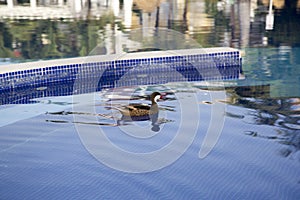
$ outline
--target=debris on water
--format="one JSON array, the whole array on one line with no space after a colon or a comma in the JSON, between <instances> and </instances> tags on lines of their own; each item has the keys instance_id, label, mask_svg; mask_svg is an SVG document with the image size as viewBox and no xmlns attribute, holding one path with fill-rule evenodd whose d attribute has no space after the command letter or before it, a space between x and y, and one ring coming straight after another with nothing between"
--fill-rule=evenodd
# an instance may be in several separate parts
<instances>
[{"instance_id":1,"label":"debris on water","mask_svg":"<svg viewBox=\"0 0 300 200\"><path fill-rule=\"evenodd\" d=\"M203 102L199 102L203 104L208 104L209 105L214 103L210 101L201 101Z\"/></svg>"},{"instance_id":2,"label":"debris on water","mask_svg":"<svg viewBox=\"0 0 300 200\"><path fill-rule=\"evenodd\" d=\"M236 114L230 112L226 112L225 115L229 117L235 118L242 119L245 117L244 115Z\"/></svg>"},{"instance_id":3,"label":"debris on water","mask_svg":"<svg viewBox=\"0 0 300 200\"><path fill-rule=\"evenodd\" d=\"M255 137L258 136L257 132L253 131L245 131L244 134Z\"/></svg>"}]
</instances>

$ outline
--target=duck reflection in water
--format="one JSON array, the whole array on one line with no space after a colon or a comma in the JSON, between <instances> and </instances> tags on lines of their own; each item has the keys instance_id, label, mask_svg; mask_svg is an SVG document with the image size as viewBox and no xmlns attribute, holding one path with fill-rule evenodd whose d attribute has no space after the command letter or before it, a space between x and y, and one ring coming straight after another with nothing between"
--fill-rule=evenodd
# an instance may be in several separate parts
<instances>
[{"instance_id":1,"label":"duck reflection in water","mask_svg":"<svg viewBox=\"0 0 300 200\"><path fill-rule=\"evenodd\" d=\"M159 108L157 103L161 98L162 100L162 95L158 92L153 92L150 97L151 103L151 105L143 104L139 104L135 103L120 107L110 107L111 109L115 109L119 111L122 115L122 117L121 118L117 120L117 124L120 125L127 122L138 121L145 121L150 120L152 126L151 130L157 132L160 130L159 124L158 122Z\"/></svg>"}]
</instances>

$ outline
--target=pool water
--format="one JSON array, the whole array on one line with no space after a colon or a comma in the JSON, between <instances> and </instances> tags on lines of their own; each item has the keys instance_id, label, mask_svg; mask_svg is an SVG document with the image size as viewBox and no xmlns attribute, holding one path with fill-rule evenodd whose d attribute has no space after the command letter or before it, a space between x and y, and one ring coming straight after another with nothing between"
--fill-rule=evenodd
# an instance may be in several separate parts
<instances>
[{"instance_id":1,"label":"pool water","mask_svg":"<svg viewBox=\"0 0 300 200\"><path fill-rule=\"evenodd\" d=\"M229 46L241 49L243 56L243 71L245 79L220 82L179 82L156 85L145 85L105 89L92 93L72 95L73 86L65 83L40 88L30 87L0 94L0 199L300 199L300 85L299 10L294 2L290 7L287 0L282 8L276 8L274 30L265 32L263 23L267 6L261 2L257 4L247 39L242 24L238 4L232 5L229 10L218 10L217 1L203 1L198 5L196 1L189 1L189 9L197 6L205 5L205 21L215 19L213 24L197 27L190 33L182 21L171 20L168 27L190 36L204 47L217 46ZM64 22L66 21L29 20L1 21L1 33L7 42L2 44L0 64L40 59L85 56L94 48L99 34L106 37L110 32L109 27L119 26L121 22L105 15L99 21L95 20ZM113 108L132 103L150 104L148 96L155 91L160 92L164 97L158 102L159 110L157 121L122 121L120 112ZM19 27L25 24L25 37L20 37ZM127 29L121 25L119 29L126 34ZM17 51L10 59L5 57ZM175 18L181 14L174 11ZM164 23L160 23L159 27L165 27ZM10 46L16 42L16 47ZM230 15L233 11L236 15ZM42 43L46 39L48 43Z\"/></svg>"},{"instance_id":2,"label":"pool water","mask_svg":"<svg viewBox=\"0 0 300 200\"><path fill-rule=\"evenodd\" d=\"M6 116L9 120L1 118L1 158L1 184L1 199L17 199L21 197L32 199L101 199L187 199L218 199L222 198L253 199L297 199L299 195L300 173L299 169L300 161L299 147L300 135L299 97L295 89L293 96L276 96L278 92L273 93L272 89L280 87L290 87L283 84L273 84L277 79L265 81L259 85L245 66L245 74L249 74L249 79L225 82L225 89L215 82L193 82L146 86L136 86L103 90L99 92L74 96L45 97L34 99L32 104L1 105L1 112L12 113ZM154 91L160 91L165 97L158 102L160 110L158 119L160 128L159 132L151 131L151 121L138 121L117 123L121 113L109 107L124 105L130 102L150 104L146 97ZM206 157L200 159L199 155L210 125L216 126L223 121L211 121L213 115L220 115L224 121L220 136L212 150ZM159 152L175 140L179 142L169 151L169 157L176 156L176 150L183 152L172 162L165 164L166 157L160 154L155 158L144 156L138 162L133 158L114 153L116 147L132 154ZM114 145L107 145L102 141L93 141L94 149L90 148L84 137L89 134L89 129L103 135ZM102 151L108 158L100 160L94 150ZM224 106L224 110L214 113L212 108L217 105ZM198 115L183 115L183 107ZM271 71L262 71L261 76L273 75L271 66ZM292 63L292 72L300 63ZM291 73L291 78L298 79ZM87 110L80 110L82 105ZM185 129L183 134L178 130ZM195 125L197 129L193 136ZM81 125L86 129L79 129ZM184 120L189 123L180 123ZM186 149L181 148L186 145Z\"/></svg>"}]
</instances>

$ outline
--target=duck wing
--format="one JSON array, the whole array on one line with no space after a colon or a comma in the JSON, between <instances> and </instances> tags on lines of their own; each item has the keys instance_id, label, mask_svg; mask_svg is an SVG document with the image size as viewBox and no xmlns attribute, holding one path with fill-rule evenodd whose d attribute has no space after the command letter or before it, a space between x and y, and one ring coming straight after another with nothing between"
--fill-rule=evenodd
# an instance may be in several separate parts
<instances>
[{"instance_id":1,"label":"duck wing","mask_svg":"<svg viewBox=\"0 0 300 200\"><path fill-rule=\"evenodd\" d=\"M126 106L126 108L132 111L133 110L150 110L150 106L146 104L130 104Z\"/></svg>"}]
</instances>

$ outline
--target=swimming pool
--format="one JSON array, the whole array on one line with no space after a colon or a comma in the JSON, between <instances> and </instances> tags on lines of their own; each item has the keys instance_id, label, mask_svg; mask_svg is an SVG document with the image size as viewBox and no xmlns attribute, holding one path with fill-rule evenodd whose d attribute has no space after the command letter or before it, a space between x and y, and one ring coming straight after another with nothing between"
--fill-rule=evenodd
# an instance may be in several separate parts
<instances>
[{"instance_id":1,"label":"swimming pool","mask_svg":"<svg viewBox=\"0 0 300 200\"><path fill-rule=\"evenodd\" d=\"M299 49L294 48L282 54L280 49L247 49L243 70L247 79L225 82L225 99L220 98L224 90L219 88L217 82L183 82L144 86L123 87L114 89L105 89L99 92L76 96L53 96L34 98L30 104L2 105L0 110L10 123L1 124L1 198L6 199L22 197L34 199L43 197L47 199L58 198L76 198L80 199L103 198L120 198L124 199L139 198L210 198L215 199L224 198L255 198L262 199L277 198L296 199L299 195L299 98L298 90L294 90L299 84L299 80L295 73L278 73L278 65L286 65L282 70L297 71L300 62L288 59L299 54ZM128 97L137 102L148 102L145 98L155 90L165 94L164 100L158 103L160 107L160 132L151 131L151 123L147 121L129 122L117 127L115 119L104 116L118 116L117 112L107 109L110 104L119 105L128 103ZM210 124L217 126L219 122L211 122L213 107L217 105L224 105L225 111L217 114L224 116L224 122L220 138L210 153L203 160L198 157ZM181 154L174 162L164 163L168 158L163 154L149 160L134 160L112 152L117 147L134 154L157 152L173 142L179 142L169 149L169 155L177 155L179 150ZM103 141L93 141L83 142L86 134L99 129L113 145L109 146ZM248 71L247 67L259 67L258 63L254 61L251 56L260 59L267 57L266 69L261 69L260 78L254 77L258 74L252 70ZM97 145L102 144L101 151L106 161L101 163L92 153L95 149L85 145ZM87 108L93 107L92 112L80 112L80 104ZM188 111L185 123L180 123L184 111ZM138 165L146 166L147 172L138 171ZM149 130L140 135L135 135L138 129ZM16 117L26 116L21 120L12 121ZM289 84L292 80L294 86L291 91ZM183 134L179 131L180 127L184 130ZM79 108L74 110L74 103ZM196 125L196 133L192 133ZM103 116L93 116L97 113Z\"/></svg>"},{"instance_id":2,"label":"swimming pool","mask_svg":"<svg viewBox=\"0 0 300 200\"><path fill-rule=\"evenodd\" d=\"M186 81L139 85L128 85L120 87L107 87L97 91L71 95L74 91L74 83L66 81L41 87L32 86L1 93L0 155L0 199L159 199L299 199L300 173L299 169L300 161L300 117L299 113L300 105L300 70L300 50L295 42L288 45L257 47L253 45L244 49L243 66L244 79L217 81ZM154 91L160 91L164 98L159 103L159 117L155 124L159 126L159 131L152 131L153 125L150 121L118 122L121 117L119 111L110 108L131 102L150 104L148 97ZM201 157L200 151L204 149L209 130L222 126L219 138L208 155ZM123 154L117 151L118 148L123 150Z\"/></svg>"}]
</instances>

